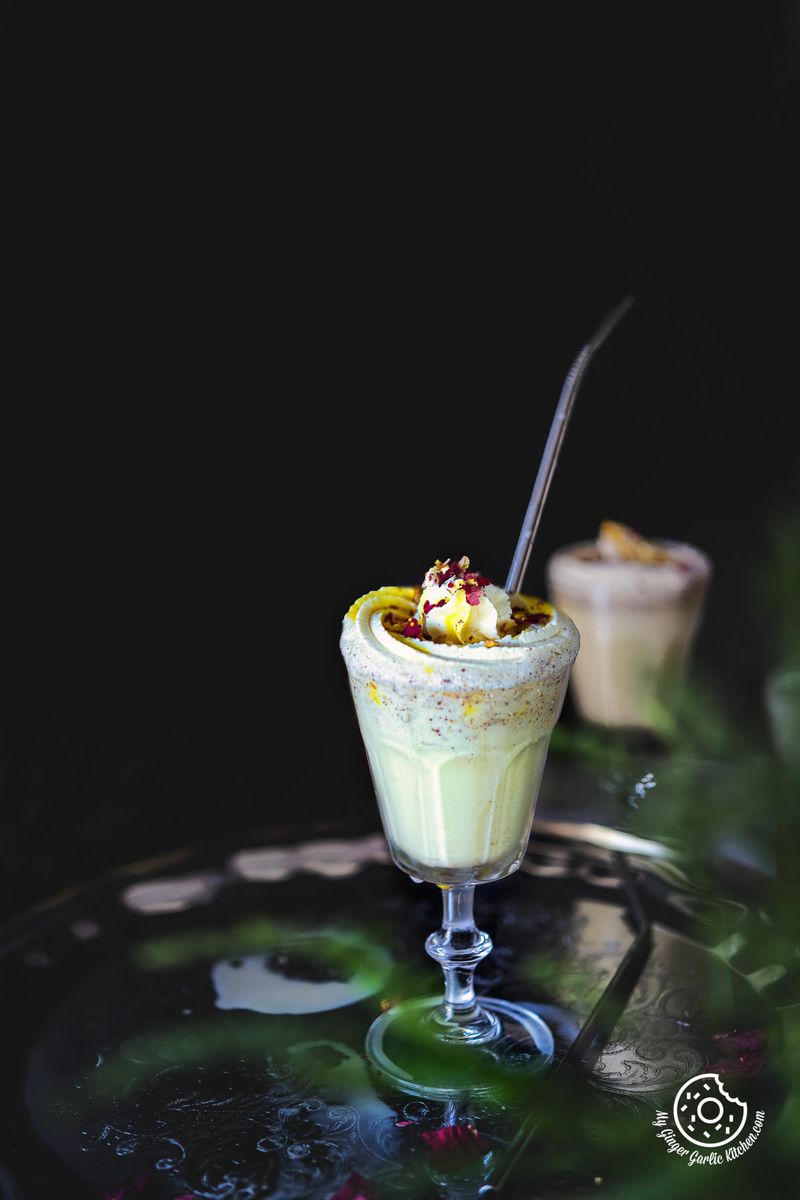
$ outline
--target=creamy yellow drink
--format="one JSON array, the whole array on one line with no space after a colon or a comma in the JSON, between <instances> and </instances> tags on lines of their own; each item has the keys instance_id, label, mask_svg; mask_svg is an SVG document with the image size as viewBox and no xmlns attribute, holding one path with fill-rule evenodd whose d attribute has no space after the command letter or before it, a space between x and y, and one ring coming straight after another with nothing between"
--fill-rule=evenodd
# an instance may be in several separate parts
<instances>
[{"instance_id":1,"label":"creamy yellow drink","mask_svg":"<svg viewBox=\"0 0 800 1200\"><path fill-rule=\"evenodd\" d=\"M550 735L558 717L579 641L573 622L540 599L521 595L508 597L503 590L469 569L468 558L436 563L426 575L422 587L382 587L358 599L344 618L341 645L387 839L396 863L413 876L439 884L498 879L518 867L526 848Z\"/></svg>"},{"instance_id":2,"label":"creamy yellow drink","mask_svg":"<svg viewBox=\"0 0 800 1200\"><path fill-rule=\"evenodd\" d=\"M561 549L550 560L547 567L549 593L560 608L569 613L581 634L581 656L572 675L572 688L579 710L585 718L607 727L652 727L656 701L663 681L687 662L697 630L710 574L710 560L696 548L679 542L649 542L624 525L603 521L598 539Z\"/></svg>"}]
</instances>

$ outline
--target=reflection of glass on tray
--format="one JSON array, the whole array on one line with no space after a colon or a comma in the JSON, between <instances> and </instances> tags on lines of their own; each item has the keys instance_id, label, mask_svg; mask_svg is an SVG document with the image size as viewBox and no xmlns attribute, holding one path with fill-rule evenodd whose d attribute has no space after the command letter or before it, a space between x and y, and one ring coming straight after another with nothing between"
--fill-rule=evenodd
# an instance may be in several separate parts
<instances>
[{"instance_id":1,"label":"reflection of glass on tray","mask_svg":"<svg viewBox=\"0 0 800 1200\"><path fill-rule=\"evenodd\" d=\"M606 726L651 728L653 705L664 679L687 664L697 630L711 569L708 557L691 545L669 541L648 542L626 527L613 522L603 522L598 540L566 547L552 556L547 567L548 587L555 604L573 618L581 635L581 651L572 674L574 697L582 717Z\"/></svg>"}]
</instances>

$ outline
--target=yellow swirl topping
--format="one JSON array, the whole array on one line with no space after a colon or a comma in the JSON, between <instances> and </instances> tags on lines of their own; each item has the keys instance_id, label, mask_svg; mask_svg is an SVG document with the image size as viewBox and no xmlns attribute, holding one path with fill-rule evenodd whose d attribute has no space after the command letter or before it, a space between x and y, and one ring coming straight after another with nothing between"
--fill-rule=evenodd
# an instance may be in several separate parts
<instances>
[{"instance_id":1,"label":"yellow swirl topping","mask_svg":"<svg viewBox=\"0 0 800 1200\"><path fill-rule=\"evenodd\" d=\"M384 586L361 596L351 607L345 616L354 622L365 604L369 604L370 610L379 612L382 625L392 637L420 650L425 650L425 642L456 646L479 644L491 647L512 640L533 627L548 625L553 616L554 609L543 600L520 594L511 597L487 578L469 569L469 559L465 557L456 562L438 560L426 574L421 588Z\"/></svg>"}]
</instances>

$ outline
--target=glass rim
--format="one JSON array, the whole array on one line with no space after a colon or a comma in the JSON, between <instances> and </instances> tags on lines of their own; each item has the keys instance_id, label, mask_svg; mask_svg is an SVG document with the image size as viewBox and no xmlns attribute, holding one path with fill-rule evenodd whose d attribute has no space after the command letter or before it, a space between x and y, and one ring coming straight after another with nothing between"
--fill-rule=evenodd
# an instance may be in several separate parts
<instances>
[{"instance_id":1,"label":"glass rim","mask_svg":"<svg viewBox=\"0 0 800 1200\"><path fill-rule=\"evenodd\" d=\"M702 566L705 574L710 574L712 567L711 558L705 551L692 543L675 539L659 538L647 538L648 542L668 550L686 549L698 556L698 568ZM557 548L549 555L546 564L546 570L559 557L576 557L576 551L592 548L596 548L596 539L584 539ZM653 564L639 563L635 560L583 559L577 558L583 564L616 569L621 566L655 566L667 564Z\"/></svg>"}]
</instances>

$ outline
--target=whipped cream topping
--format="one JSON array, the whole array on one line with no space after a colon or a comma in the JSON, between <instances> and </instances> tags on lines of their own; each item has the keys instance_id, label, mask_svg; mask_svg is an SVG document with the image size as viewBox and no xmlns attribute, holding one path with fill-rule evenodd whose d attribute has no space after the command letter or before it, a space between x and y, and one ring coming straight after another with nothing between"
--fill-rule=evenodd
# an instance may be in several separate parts
<instances>
[{"instance_id":1,"label":"whipped cream topping","mask_svg":"<svg viewBox=\"0 0 800 1200\"><path fill-rule=\"evenodd\" d=\"M469 570L469 558L463 557L456 563L437 561L425 576L416 616L416 621L423 636L433 641L451 644L465 644L501 638L512 620L511 602L505 591L484 576Z\"/></svg>"},{"instance_id":2,"label":"whipped cream topping","mask_svg":"<svg viewBox=\"0 0 800 1200\"><path fill-rule=\"evenodd\" d=\"M578 637L571 620L543 600L520 593L510 596L460 562L449 575L450 562L438 563L427 573L422 587L383 586L358 598L344 617L342 646L351 668L369 671L372 682L413 675L419 686L435 688L455 680L460 687L503 687L563 670L565 656L571 662L577 652ZM451 579L465 585L446 587Z\"/></svg>"},{"instance_id":3,"label":"whipped cream topping","mask_svg":"<svg viewBox=\"0 0 800 1200\"><path fill-rule=\"evenodd\" d=\"M362 674L377 685L376 706L383 686L413 679L416 687L422 690L438 691L443 685L461 688L503 688L556 675L563 670L563 662L574 660L578 644L577 631L567 616L549 606L550 617L544 625L531 624L516 634L506 634L500 639L464 644L453 644L409 637L394 631L401 620L410 621L416 612L418 591L412 588L383 587L365 595L353 604L343 621L342 647L351 672ZM511 598L533 605L544 603L532 597L518 595Z\"/></svg>"},{"instance_id":4,"label":"whipped cream topping","mask_svg":"<svg viewBox=\"0 0 800 1200\"><path fill-rule=\"evenodd\" d=\"M432 654L435 648L453 647L479 647L486 649L500 645L527 643L551 630L557 620L557 615L550 604L535 597L519 594L509 597L504 590L479 573L469 569L469 559L464 557L456 562L437 560L426 574L421 587L382 587L359 598L350 608L347 617L356 622L365 607L383 628L387 637Z\"/></svg>"}]
</instances>

